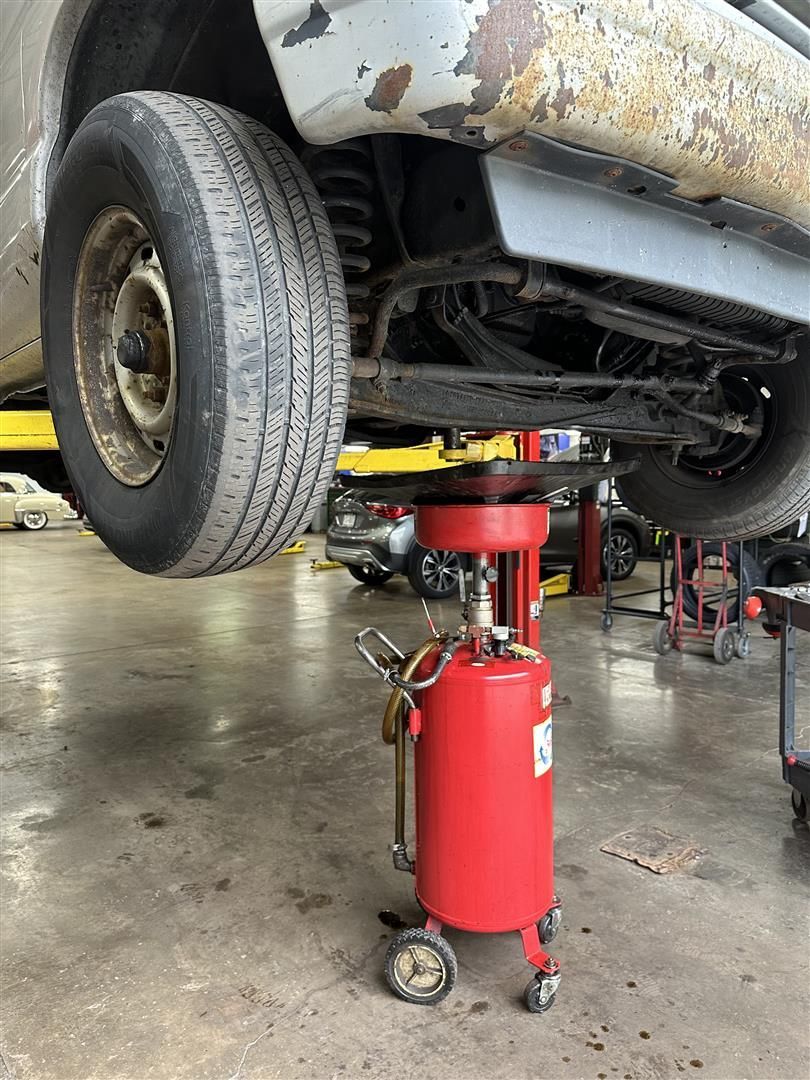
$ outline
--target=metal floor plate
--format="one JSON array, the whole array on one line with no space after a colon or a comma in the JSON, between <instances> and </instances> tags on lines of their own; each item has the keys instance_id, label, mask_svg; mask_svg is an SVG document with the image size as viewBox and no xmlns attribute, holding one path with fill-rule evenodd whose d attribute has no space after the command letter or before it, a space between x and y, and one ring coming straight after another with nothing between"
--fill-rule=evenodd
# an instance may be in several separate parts
<instances>
[{"instance_id":1,"label":"metal floor plate","mask_svg":"<svg viewBox=\"0 0 810 1080\"><path fill-rule=\"evenodd\" d=\"M493 461L465 464L456 467L414 473L353 475L342 477L342 483L348 488L362 488L403 504L425 504L494 503L547 500L566 491L597 484L603 480L635 471L641 461L580 463L572 462L526 462L498 459Z\"/></svg>"},{"instance_id":2,"label":"metal floor plate","mask_svg":"<svg viewBox=\"0 0 810 1080\"><path fill-rule=\"evenodd\" d=\"M684 868L695 862L703 852L693 843L683 838L672 835L652 825L643 825L613 837L602 845L600 850L638 864L660 874L667 874Z\"/></svg>"}]
</instances>

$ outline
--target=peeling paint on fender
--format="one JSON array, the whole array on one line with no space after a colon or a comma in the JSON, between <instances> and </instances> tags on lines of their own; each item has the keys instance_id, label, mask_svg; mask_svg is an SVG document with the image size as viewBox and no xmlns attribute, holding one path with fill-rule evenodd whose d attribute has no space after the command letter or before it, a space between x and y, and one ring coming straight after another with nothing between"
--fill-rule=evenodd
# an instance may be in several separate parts
<instances>
[{"instance_id":1,"label":"peeling paint on fender","mask_svg":"<svg viewBox=\"0 0 810 1080\"><path fill-rule=\"evenodd\" d=\"M419 4L323 0L330 28L304 50L281 47L292 24L301 27L311 7L302 0L254 0L255 11L293 119L305 140L321 144L377 131L395 131L460 141L474 147L492 145L526 129L642 164L676 179L681 197L703 201L721 194L766 209L810 227L810 63L731 6L712 0L590 0L586 5L557 0L419 0ZM358 70L366 63L392 80L380 95L363 86Z\"/></svg>"}]
</instances>

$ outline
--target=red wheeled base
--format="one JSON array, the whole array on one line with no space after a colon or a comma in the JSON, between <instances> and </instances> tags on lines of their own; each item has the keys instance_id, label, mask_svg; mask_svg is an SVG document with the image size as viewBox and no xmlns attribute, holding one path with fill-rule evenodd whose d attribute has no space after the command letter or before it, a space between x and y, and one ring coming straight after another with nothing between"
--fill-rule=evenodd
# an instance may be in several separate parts
<instances>
[{"instance_id":1,"label":"red wheeled base","mask_svg":"<svg viewBox=\"0 0 810 1080\"><path fill-rule=\"evenodd\" d=\"M442 935L443 923L429 914L423 927L409 928L397 934L390 944L385 957L385 975L390 988L402 999L415 1004L437 1004L445 998L454 987L457 973L457 962L453 948ZM531 1013L547 1012L554 1003L560 980L560 963L542 949L542 944L548 944L556 935L561 916L561 905L556 899L554 905L538 923L533 923L519 931L526 960L539 970L524 990L524 1002Z\"/></svg>"}]
</instances>

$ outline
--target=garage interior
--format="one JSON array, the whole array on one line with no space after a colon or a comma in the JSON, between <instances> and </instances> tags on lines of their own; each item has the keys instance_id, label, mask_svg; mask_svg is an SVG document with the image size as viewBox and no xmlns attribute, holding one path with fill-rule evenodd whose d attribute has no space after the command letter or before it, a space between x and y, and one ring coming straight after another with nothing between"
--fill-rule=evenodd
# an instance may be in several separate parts
<instances>
[{"instance_id":1,"label":"garage interior","mask_svg":"<svg viewBox=\"0 0 810 1080\"><path fill-rule=\"evenodd\" d=\"M383 956L397 929L424 921L408 880L391 866L393 754L378 738L385 689L354 652L354 633L373 621L401 642L420 642L426 633L423 608L404 577L372 590L340 571L312 573L310 559L323 560L321 535L307 535L306 550L219 579L155 582L124 567L94 538L69 521L38 533L2 532L4 1075L59 1080L96 1077L258 1078L263 1077L749 1077L806 1077L810 832L794 816L778 768L779 645L754 625L752 655L721 668L698 648L661 657L652 649L649 622L618 618L609 636L600 629L601 598L547 597L541 630L558 691L572 702L555 710L555 884L564 908L554 951L565 967L558 1002L546 1016L528 1014L521 1001L527 970L516 935L446 933L460 960L456 990L437 1008L418 1008L395 999L382 980ZM700 852L687 868L664 875L599 850L608 839L645 823L690 841ZM798 634L798 726L808 719L807 635ZM455 625L456 603L430 603L436 625ZM655 587L657 566L647 562L637 571L638 587Z\"/></svg>"},{"instance_id":2,"label":"garage interior","mask_svg":"<svg viewBox=\"0 0 810 1080\"><path fill-rule=\"evenodd\" d=\"M95 0L1 0L0 54L0 1080L810 1080L810 4L804 0Z\"/></svg>"}]
</instances>

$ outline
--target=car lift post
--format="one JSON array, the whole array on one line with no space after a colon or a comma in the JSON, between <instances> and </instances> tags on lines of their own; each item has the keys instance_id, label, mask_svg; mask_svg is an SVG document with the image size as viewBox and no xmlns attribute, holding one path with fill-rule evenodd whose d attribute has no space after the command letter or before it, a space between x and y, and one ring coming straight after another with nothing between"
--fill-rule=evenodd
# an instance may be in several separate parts
<instances>
[{"instance_id":1,"label":"car lift post","mask_svg":"<svg viewBox=\"0 0 810 1080\"><path fill-rule=\"evenodd\" d=\"M578 526L577 591L580 595L593 596L602 595L601 556L601 519L598 492L598 484L581 489L580 493L578 515Z\"/></svg>"},{"instance_id":2,"label":"car lift post","mask_svg":"<svg viewBox=\"0 0 810 1080\"><path fill-rule=\"evenodd\" d=\"M495 602L499 620L503 625L524 627L522 644L536 650L540 647L540 551L538 546L527 550L501 555L498 559L499 580L509 583L507 588L495 588ZM518 459L522 461L541 461L541 444L539 431L521 432L518 438Z\"/></svg>"}]
</instances>

